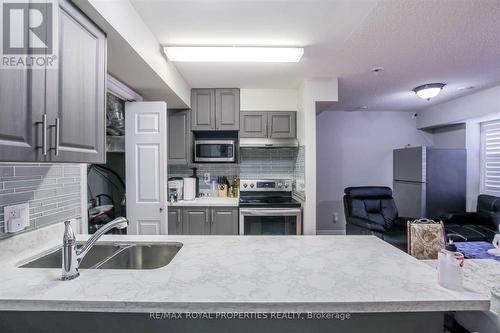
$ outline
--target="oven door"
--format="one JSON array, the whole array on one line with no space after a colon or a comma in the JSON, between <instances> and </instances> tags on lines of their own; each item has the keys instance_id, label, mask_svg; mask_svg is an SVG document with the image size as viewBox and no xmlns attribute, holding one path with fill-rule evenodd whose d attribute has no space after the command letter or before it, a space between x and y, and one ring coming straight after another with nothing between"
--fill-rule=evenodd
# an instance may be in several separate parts
<instances>
[{"instance_id":1,"label":"oven door","mask_svg":"<svg viewBox=\"0 0 500 333\"><path fill-rule=\"evenodd\" d=\"M240 220L239 233L242 235L302 235L301 208L240 208Z\"/></svg>"},{"instance_id":2,"label":"oven door","mask_svg":"<svg viewBox=\"0 0 500 333\"><path fill-rule=\"evenodd\" d=\"M196 140L194 150L195 156L195 162L235 162L235 142L231 140Z\"/></svg>"}]
</instances>

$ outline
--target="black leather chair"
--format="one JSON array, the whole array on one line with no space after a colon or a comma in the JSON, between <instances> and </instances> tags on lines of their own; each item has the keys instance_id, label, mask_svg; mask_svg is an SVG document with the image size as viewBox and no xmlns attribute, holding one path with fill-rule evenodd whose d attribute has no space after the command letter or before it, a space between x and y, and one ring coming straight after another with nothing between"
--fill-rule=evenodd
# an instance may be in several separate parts
<instances>
[{"instance_id":1,"label":"black leather chair","mask_svg":"<svg viewBox=\"0 0 500 333\"><path fill-rule=\"evenodd\" d=\"M397 208L393 198L391 188L378 186L368 186L364 187L349 187L344 190L344 208L346 220L346 233L349 235L374 235L405 251L407 250L407 219L399 217Z\"/></svg>"},{"instance_id":2,"label":"black leather chair","mask_svg":"<svg viewBox=\"0 0 500 333\"><path fill-rule=\"evenodd\" d=\"M497 197L483 194L478 196L477 207L477 212L472 213L450 214L444 222L446 235L453 234L460 235L460 237L452 237L456 241L484 241L491 242L500 224L500 197Z\"/></svg>"}]
</instances>

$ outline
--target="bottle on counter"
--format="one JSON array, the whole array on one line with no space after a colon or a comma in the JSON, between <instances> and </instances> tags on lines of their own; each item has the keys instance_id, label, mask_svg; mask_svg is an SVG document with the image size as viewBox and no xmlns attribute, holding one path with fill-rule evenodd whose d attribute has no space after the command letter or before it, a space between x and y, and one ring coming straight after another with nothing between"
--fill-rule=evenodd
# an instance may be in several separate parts
<instances>
[{"instance_id":1,"label":"bottle on counter","mask_svg":"<svg viewBox=\"0 0 500 333\"><path fill-rule=\"evenodd\" d=\"M231 190L231 197L234 198L238 198L239 192L239 178L235 176L234 176L232 185Z\"/></svg>"},{"instance_id":2,"label":"bottle on counter","mask_svg":"<svg viewBox=\"0 0 500 333\"><path fill-rule=\"evenodd\" d=\"M210 183L211 187L211 197L218 197L218 183L216 179L212 179Z\"/></svg>"},{"instance_id":3,"label":"bottle on counter","mask_svg":"<svg viewBox=\"0 0 500 333\"><path fill-rule=\"evenodd\" d=\"M456 250L457 248L450 237L448 244L438 254L438 283L442 286L446 288L458 291L463 289L463 275L464 255Z\"/></svg>"}]
</instances>

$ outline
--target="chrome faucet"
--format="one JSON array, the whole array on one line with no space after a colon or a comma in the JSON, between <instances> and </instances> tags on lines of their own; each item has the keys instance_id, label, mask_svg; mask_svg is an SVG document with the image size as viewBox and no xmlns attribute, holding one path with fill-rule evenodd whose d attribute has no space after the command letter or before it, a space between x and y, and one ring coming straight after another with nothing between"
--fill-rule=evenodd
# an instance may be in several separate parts
<instances>
[{"instance_id":1,"label":"chrome faucet","mask_svg":"<svg viewBox=\"0 0 500 333\"><path fill-rule=\"evenodd\" d=\"M77 248L75 236L70 224L70 220L65 222L65 229L63 238L62 273L62 280L71 280L79 276L78 268L80 263L98 239L104 234L113 228L122 229L128 227L128 220L123 217L119 217L104 225L96 231L94 235L81 247Z\"/></svg>"}]
</instances>

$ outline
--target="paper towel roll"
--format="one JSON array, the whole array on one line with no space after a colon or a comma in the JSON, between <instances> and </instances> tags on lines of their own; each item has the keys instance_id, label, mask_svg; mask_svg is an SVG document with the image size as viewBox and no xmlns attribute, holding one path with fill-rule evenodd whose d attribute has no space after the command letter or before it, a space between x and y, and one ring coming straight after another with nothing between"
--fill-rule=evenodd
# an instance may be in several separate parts
<instances>
[{"instance_id":1,"label":"paper towel roll","mask_svg":"<svg viewBox=\"0 0 500 333\"><path fill-rule=\"evenodd\" d=\"M183 200L194 200L196 195L196 179L194 178L183 178L184 182L184 193Z\"/></svg>"}]
</instances>

